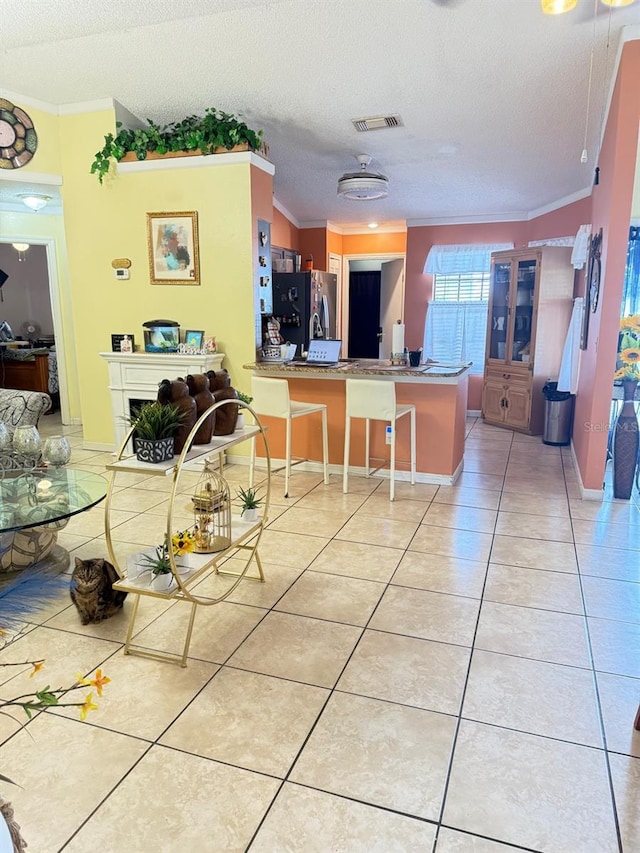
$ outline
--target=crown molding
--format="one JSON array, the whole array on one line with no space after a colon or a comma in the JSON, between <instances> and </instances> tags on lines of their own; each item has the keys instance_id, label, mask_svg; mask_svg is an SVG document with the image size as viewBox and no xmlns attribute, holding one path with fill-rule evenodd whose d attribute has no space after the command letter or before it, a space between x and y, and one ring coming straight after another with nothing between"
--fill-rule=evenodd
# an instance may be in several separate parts
<instances>
[{"instance_id":1,"label":"crown molding","mask_svg":"<svg viewBox=\"0 0 640 853\"><path fill-rule=\"evenodd\" d=\"M273 200L273 207L279 211L294 227L300 229L301 225L294 215L282 204L278 200L274 195Z\"/></svg>"},{"instance_id":2,"label":"crown molding","mask_svg":"<svg viewBox=\"0 0 640 853\"><path fill-rule=\"evenodd\" d=\"M445 225L481 224L485 223L519 221L526 221L529 215L525 212L472 215L467 216L453 217L445 217L422 219L413 219L407 220L407 228L414 227Z\"/></svg>"},{"instance_id":3,"label":"crown molding","mask_svg":"<svg viewBox=\"0 0 640 853\"><path fill-rule=\"evenodd\" d=\"M53 104L25 95L0 88L0 96L10 101L15 104L32 108L58 116L58 105Z\"/></svg>"},{"instance_id":4,"label":"crown molding","mask_svg":"<svg viewBox=\"0 0 640 853\"><path fill-rule=\"evenodd\" d=\"M587 187L583 189L559 199L546 205L529 212L527 216L528 220L531 220L561 208L590 196L592 191L592 187Z\"/></svg>"},{"instance_id":5,"label":"crown molding","mask_svg":"<svg viewBox=\"0 0 640 853\"><path fill-rule=\"evenodd\" d=\"M59 105L47 102L25 95L0 88L0 96L18 105L33 108L57 116L68 115L100 111L113 109L115 103L113 99L108 98L91 101L66 104Z\"/></svg>"},{"instance_id":6,"label":"crown molding","mask_svg":"<svg viewBox=\"0 0 640 853\"><path fill-rule=\"evenodd\" d=\"M329 224L327 220L318 220L316 221L305 221L300 223L299 226L300 229L323 228L327 229Z\"/></svg>"},{"instance_id":7,"label":"crown molding","mask_svg":"<svg viewBox=\"0 0 640 853\"><path fill-rule=\"evenodd\" d=\"M114 110L116 102L110 98L104 98L90 101L64 104L60 105L57 110L59 115L62 116L110 110Z\"/></svg>"},{"instance_id":8,"label":"crown molding","mask_svg":"<svg viewBox=\"0 0 640 853\"><path fill-rule=\"evenodd\" d=\"M199 155L183 157L168 157L160 159L136 161L132 162L117 162L117 174L129 174L139 172L197 168L234 165L239 164L247 164L257 167L271 176L276 172L273 164L253 152L246 151L209 155Z\"/></svg>"}]
</instances>

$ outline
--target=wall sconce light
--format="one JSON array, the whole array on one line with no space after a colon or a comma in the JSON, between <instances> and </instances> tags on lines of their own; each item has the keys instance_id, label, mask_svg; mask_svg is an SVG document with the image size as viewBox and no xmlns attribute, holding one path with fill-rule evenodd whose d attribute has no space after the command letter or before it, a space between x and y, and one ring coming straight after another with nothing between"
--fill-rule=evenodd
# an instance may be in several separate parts
<instances>
[{"instance_id":1,"label":"wall sconce light","mask_svg":"<svg viewBox=\"0 0 640 853\"><path fill-rule=\"evenodd\" d=\"M13 248L17 251L18 255L18 261L21 262L25 260L25 255L26 251L30 248L30 244L26 243L12 243Z\"/></svg>"},{"instance_id":2,"label":"wall sconce light","mask_svg":"<svg viewBox=\"0 0 640 853\"><path fill-rule=\"evenodd\" d=\"M37 212L44 208L51 199L51 196L40 194L23 194L18 196L28 208L35 212Z\"/></svg>"}]
</instances>

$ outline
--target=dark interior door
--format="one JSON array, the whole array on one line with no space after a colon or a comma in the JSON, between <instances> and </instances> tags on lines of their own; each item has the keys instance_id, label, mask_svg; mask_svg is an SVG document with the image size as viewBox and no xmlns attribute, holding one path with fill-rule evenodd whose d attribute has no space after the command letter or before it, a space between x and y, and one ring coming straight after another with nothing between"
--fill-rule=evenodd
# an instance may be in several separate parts
<instances>
[{"instance_id":1,"label":"dark interior door","mask_svg":"<svg viewBox=\"0 0 640 853\"><path fill-rule=\"evenodd\" d=\"M348 357L353 358L379 358L380 305L381 283L381 271L359 271L350 273L349 280L349 338Z\"/></svg>"}]
</instances>

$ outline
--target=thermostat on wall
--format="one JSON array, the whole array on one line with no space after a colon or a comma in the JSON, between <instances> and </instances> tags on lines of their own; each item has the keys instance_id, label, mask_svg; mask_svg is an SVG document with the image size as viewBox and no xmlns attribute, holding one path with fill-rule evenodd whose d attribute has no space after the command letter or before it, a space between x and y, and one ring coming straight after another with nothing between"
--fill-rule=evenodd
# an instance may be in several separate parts
<instances>
[{"instance_id":1,"label":"thermostat on wall","mask_svg":"<svg viewBox=\"0 0 640 853\"><path fill-rule=\"evenodd\" d=\"M129 279L130 275L129 270L131 266L131 260L127 258L117 258L111 261L111 265L114 270L115 276L118 279L124 280Z\"/></svg>"}]
</instances>

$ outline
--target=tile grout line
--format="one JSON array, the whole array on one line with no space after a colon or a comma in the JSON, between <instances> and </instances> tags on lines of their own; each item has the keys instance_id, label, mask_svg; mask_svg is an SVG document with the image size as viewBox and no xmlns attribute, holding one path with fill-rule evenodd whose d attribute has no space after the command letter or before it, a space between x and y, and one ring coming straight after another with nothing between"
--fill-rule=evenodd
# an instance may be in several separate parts
<instances>
[{"instance_id":1,"label":"tile grout line","mask_svg":"<svg viewBox=\"0 0 640 853\"><path fill-rule=\"evenodd\" d=\"M491 553L495 539L495 531L498 516L496 511L496 519L490 548L486 560L486 566L480 601L470 648L470 653L459 703L457 718L442 794L441 804L437 821L438 825L433 846L433 853L437 850L439 836L439 830L442 825L446 806L458 738L463 718L462 714L472 665L476 639L482 611L482 605L486 588L491 558ZM498 507L501 503L503 491L501 489ZM509 456L513 442L513 436L509 442L510 446Z\"/></svg>"},{"instance_id":2,"label":"tile grout line","mask_svg":"<svg viewBox=\"0 0 640 853\"><path fill-rule=\"evenodd\" d=\"M578 579L584 612L584 627L591 668L591 673L596 702L600 732L604 749L603 753L611 800L612 811L619 852L623 853L623 847L613 779L609 757L604 719L591 638L586 599L583 585L579 559L574 534L573 539L574 551L578 573ZM562 468L566 486L566 470L564 458L562 458ZM573 535L573 517L570 517L571 530Z\"/></svg>"}]
</instances>

